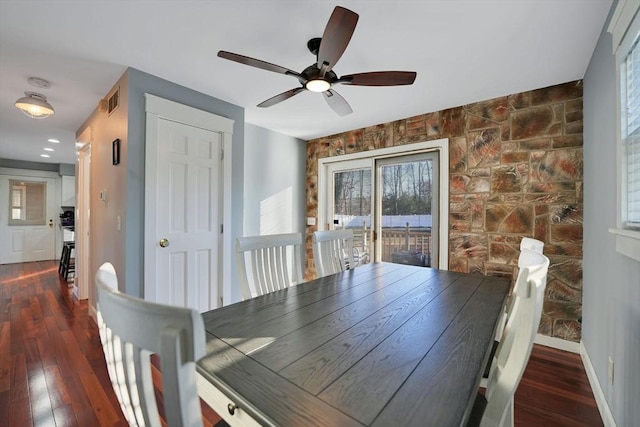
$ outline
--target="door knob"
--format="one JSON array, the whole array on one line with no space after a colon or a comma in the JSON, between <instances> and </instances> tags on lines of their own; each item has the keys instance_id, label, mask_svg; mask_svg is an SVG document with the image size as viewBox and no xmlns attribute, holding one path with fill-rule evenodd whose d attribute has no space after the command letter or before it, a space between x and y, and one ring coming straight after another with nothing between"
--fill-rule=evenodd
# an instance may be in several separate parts
<instances>
[{"instance_id":1,"label":"door knob","mask_svg":"<svg viewBox=\"0 0 640 427\"><path fill-rule=\"evenodd\" d=\"M52 219L50 219L49 222L49 227L52 228L54 224Z\"/></svg>"},{"instance_id":2,"label":"door knob","mask_svg":"<svg viewBox=\"0 0 640 427\"><path fill-rule=\"evenodd\" d=\"M159 245L164 248L169 246L169 240L165 238L161 238L159 242Z\"/></svg>"}]
</instances>

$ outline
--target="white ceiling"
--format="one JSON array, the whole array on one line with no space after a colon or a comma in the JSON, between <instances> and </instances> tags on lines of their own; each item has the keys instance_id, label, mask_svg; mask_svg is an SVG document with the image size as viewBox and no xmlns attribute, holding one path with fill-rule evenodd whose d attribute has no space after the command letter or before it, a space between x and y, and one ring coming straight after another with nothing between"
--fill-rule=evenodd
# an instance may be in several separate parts
<instances>
[{"instance_id":1,"label":"white ceiling","mask_svg":"<svg viewBox=\"0 0 640 427\"><path fill-rule=\"evenodd\" d=\"M118 0L1 0L0 5L0 158L58 163L73 163L75 133L128 66L132 67L245 108L246 122L300 138L308 139L582 78L613 0L345 0L341 1L311 0L122 1ZM340 118L327 106L321 94L305 92L270 108L256 108L257 103L299 85L294 78L217 58L218 50L227 50L300 71L315 61L305 45L310 38L320 37L335 5L350 9L361 15L352 40L334 70L339 75L370 71L398 70L417 71L417 79L412 87L334 87L351 105L355 113ZM51 88L42 90L57 112L45 120L29 119L13 106L15 100L33 88L25 82L30 75L51 81ZM61 140L50 159L40 158L49 137Z\"/></svg>"}]
</instances>

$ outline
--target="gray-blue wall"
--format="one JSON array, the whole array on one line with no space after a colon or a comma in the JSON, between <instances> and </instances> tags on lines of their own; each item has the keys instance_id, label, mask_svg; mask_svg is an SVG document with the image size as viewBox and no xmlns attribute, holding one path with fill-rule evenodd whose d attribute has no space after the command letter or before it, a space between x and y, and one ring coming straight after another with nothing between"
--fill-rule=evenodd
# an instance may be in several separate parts
<instances>
[{"instance_id":1,"label":"gray-blue wall","mask_svg":"<svg viewBox=\"0 0 640 427\"><path fill-rule=\"evenodd\" d=\"M245 128L244 199L244 236L290 232L301 232L304 236L306 207L305 197L306 189L306 141L280 134L248 123Z\"/></svg>"},{"instance_id":2,"label":"gray-blue wall","mask_svg":"<svg viewBox=\"0 0 640 427\"><path fill-rule=\"evenodd\" d=\"M640 426L640 263L615 252L615 237L607 229L616 227L616 188L617 184L616 143L616 78L615 59L612 53L611 35L606 32L607 22L584 77L584 261L583 288L583 325L582 340L617 426ZM611 355L615 368L613 385L608 383L608 359Z\"/></svg>"},{"instance_id":3,"label":"gray-blue wall","mask_svg":"<svg viewBox=\"0 0 640 427\"><path fill-rule=\"evenodd\" d=\"M240 107L143 72L130 68L128 72L128 139L126 218L126 293L142 297L144 256L143 251L144 224L145 129L146 119L144 94L147 93L234 120L232 147L232 218L243 218L243 198L244 118L244 109ZM232 222L230 229L233 238L242 235L242 220ZM232 269L232 277L235 277L235 263ZM235 299L239 300L240 294L239 289ZM232 257L234 264L236 257Z\"/></svg>"}]
</instances>

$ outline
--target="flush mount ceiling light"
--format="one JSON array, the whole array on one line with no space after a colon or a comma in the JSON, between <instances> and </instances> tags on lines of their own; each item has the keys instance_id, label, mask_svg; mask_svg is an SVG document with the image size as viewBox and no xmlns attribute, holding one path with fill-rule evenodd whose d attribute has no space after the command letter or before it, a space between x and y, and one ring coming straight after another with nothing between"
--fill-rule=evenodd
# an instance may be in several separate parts
<instances>
[{"instance_id":1,"label":"flush mount ceiling light","mask_svg":"<svg viewBox=\"0 0 640 427\"><path fill-rule=\"evenodd\" d=\"M15 106L21 110L26 115L30 117L40 119L48 117L55 113L53 108L47 101L47 97L37 92L25 92L25 97L20 98L15 102ZM44 79L36 77L31 77L26 80L28 84L39 89L47 89L51 87L50 82Z\"/></svg>"},{"instance_id":2,"label":"flush mount ceiling light","mask_svg":"<svg viewBox=\"0 0 640 427\"><path fill-rule=\"evenodd\" d=\"M15 102L15 106L23 112L27 116L38 119L42 119L54 114L54 108L46 101L46 96L35 92L25 92L25 97L20 98Z\"/></svg>"}]
</instances>

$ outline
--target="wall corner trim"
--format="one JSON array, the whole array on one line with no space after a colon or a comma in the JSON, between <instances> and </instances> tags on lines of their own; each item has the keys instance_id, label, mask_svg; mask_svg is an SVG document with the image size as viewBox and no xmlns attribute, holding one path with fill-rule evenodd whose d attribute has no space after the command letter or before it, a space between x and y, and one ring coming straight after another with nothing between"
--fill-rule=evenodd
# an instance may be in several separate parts
<instances>
[{"instance_id":1,"label":"wall corner trim","mask_svg":"<svg viewBox=\"0 0 640 427\"><path fill-rule=\"evenodd\" d=\"M579 345L581 358L593 393L604 425L606 427L616 427L615 421L597 377L593 366L582 340Z\"/></svg>"}]
</instances>

